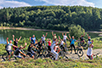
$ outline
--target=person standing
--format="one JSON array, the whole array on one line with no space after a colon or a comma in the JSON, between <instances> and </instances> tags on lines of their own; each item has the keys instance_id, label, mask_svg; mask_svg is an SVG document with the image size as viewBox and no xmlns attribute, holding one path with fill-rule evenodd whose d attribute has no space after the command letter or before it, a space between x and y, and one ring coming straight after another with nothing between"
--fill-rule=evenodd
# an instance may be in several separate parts
<instances>
[{"instance_id":1,"label":"person standing","mask_svg":"<svg viewBox=\"0 0 102 68\"><path fill-rule=\"evenodd\" d=\"M33 37L30 37L31 43L32 41L34 45L36 41L36 38L34 34Z\"/></svg>"},{"instance_id":2,"label":"person standing","mask_svg":"<svg viewBox=\"0 0 102 68\"><path fill-rule=\"evenodd\" d=\"M48 33L47 32L45 37L43 33L43 36L41 37L42 43L43 44L45 45L46 41L45 43L45 38L46 38Z\"/></svg>"},{"instance_id":3,"label":"person standing","mask_svg":"<svg viewBox=\"0 0 102 68\"><path fill-rule=\"evenodd\" d=\"M68 39L69 40L66 33L65 32L65 36L62 32L63 39L66 45L66 40Z\"/></svg>"},{"instance_id":4,"label":"person standing","mask_svg":"<svg viewBox=\"0 0 102 68\"><path fill-rule=\"evenodd\" d=\"M74 42L75 44L76 40L74 38L74 36L72 36L72 39L69 33L70 42L71 52L72 54L72 46L74 49L75 54L77 54L76 51Z\"/></svg>"},{"instance_id":5,"label":"person standing","mask_svg":"<svg viewBox=\"0 0 102 68\"><path fill-rule=\"evenodd\" d=\"M21 37L21 35L19 39L16 38L15 40L14 37L16 36L12 35L13 37L14 45L17 46L18 42L19 40L20 42ZM16 50L18 48L13 47L13 50Z\"/></svg>"}]
</instances>

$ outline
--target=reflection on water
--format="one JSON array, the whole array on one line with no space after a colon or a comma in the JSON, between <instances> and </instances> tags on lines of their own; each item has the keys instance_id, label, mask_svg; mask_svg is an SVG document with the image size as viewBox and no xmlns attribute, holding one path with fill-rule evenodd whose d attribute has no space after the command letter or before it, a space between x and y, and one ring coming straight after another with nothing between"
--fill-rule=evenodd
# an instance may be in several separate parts
<instances>
[{"instance_id":1,"label":"reflection on water","mask_svg":"<svg viewBox=\"0 0 102 68\"><path fill-rule=\"evenodd\" d=\"M22 38L28 38L32 36L33 35L35 35L38 40L39 37L40 39L42 35L47 33L44 31L36 31L28 30L30 31L26 30L0 30L0 44L6 44L6 39L8 36L9 40L12 40L12 35L15 35L16 38L20 38L18 37L22 36ZM46 37L51 38L52 38L52 36L51 32L48 32L48 36ZM57 35L61 35L61 33L56 33Z\"/></svg>"},{"instance_id":2,"label":"reflection on water","mask_svg":"<svg viewBox=\"0 0 102 68\"><path fill-rule=\"evenodd\" d=\"M0 44L6 44L6 38L5 40L2 34L0 36Z\"/></svg>"}]
</instances>

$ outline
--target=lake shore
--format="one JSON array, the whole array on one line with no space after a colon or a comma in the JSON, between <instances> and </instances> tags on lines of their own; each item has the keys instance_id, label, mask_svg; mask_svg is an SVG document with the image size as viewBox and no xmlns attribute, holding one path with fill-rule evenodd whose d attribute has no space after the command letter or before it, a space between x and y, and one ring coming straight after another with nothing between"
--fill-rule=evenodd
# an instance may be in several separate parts
<instances>
[{"instance_id":1,"label":"lake shore","mask_svg":"<svg viewBox=\"0 0 102 68\"><path fill-rule=\"evenodd\" d=\"M39 29L29 28L17 27L0 27L0 30L5 29L10 29L23 30L28 30L41 31L49 31L52 32L50 31L61 33L70 33L67 31L63 31L51 30L43 29Z\"/></svg>"},{"instance_id":2,"label":"lake shore","mask_svg":"<svg viewBox=\"0 0 102 68\"><path fill-rule=\"evenodd\" d=\"M0 27L0 30L5 29L10 29L23 30L28 30L41 31L47 31L52 32L50 31L61 33L69 33L69 31L61 31L53 30L41 29L37 29L31 28L19 27ZM102 33L102 31L88 31L86 32L93 33Z\"/></svg>"}]
</instances>

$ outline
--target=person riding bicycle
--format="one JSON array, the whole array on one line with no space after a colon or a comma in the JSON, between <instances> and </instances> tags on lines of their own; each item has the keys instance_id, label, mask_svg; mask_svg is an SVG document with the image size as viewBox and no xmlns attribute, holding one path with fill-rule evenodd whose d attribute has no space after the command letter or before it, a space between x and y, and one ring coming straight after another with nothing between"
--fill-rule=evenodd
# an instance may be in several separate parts
<instances>
[{"instance_id":1,"label":"person riding bicycle","mask_svg":"<svg viewBox=\"0 0 102 68\"><path fill-rule=\"evenodd\" d=\"M14 37L16 36L12 35L13 37L14 45L17 46L18 42L19 40L20 42L21 37L21 35L19 39L16 38L15 40ZM18 48L13 47L13 50L16 50Z\"/></svg>"},{"instance_id":2,"label":"person riding bicycle","mask_svg":"<svg viewBox=\"0 0 102 68\"><path fill-rule=\"evenodd\" d=\"M6 48L6 52L7 50L9 61L12 54L13 55L14 52L13 52L11 48L12 46L16 48L18 47L12 44L12 40L11 39L8 43L8 37L6 40L7 43Z\"/></svg>"},{"instance_id":3,"label":"person riding bicycle","mask_svg":"<svg viewBox=\"0 0 102 68\"><path fill-rule=\"evenodd\" d=\"M27 49L28 53L26 53L34 59L35 52L31 49L34 48L36 48L36 45L35 47L32 41L31 43L28 47L28 51Z\"/></svg>"},{"instance_id":4,"label":"person riding bicycle","mask_svg":"<svg viewBox=\"0 0 102 68\"><path fill-rule=\"evenodd\" d=\"M72 54L72 46L74 49L75 54L77 54L76 51L74 43L78 41L74 39L74 36L72 36L72 39L69 33L70 42L71 52Z\"/></svg>"},{"instance_id":5,"label":"person riding bicycle","mask_svg":"<svg viewBox=\"0 0 102 68\"><path fill-rule=\"evenodd\" d=\"M85 33L82 35L81 35L80 39L80 43L83 44L85 43L84 39Z\"/></svg>"},{"instance_id":6,"label":"person riding bicycle","mask_svg":"<svg viewBox=\"0 0 102 68\"><path fill-rule=\"evenodd\" d=\"M56 51L57 48L54 46L58 45L58 43L57 41L56 43L57 39L54 39L52 44L51 47L51 53L55 54L55 60L58 60L58 53ZM58 46L58 48L59 48L59 47Z\"/></svg>"},{"instance_id":7,"label":"person riding bicycle","mask_svg":"<svg viewBox=\"0 0 102 68\"><path fill-rule=\"evenodd\" d=\"M45 46L42 44L42 40L39 40L41 41L35 44L37 45L38 43L38 47L39 53L38 51L39 55L42 49L42 46Z\"/></svg>"},{"instance_id":8,"label":"person riding bicycle","mask_svg":"<svg viewBox=\"0 0 102 68\"><path fill-rule=\"evenodd\" d=\"M21 45L20 47L16 49L14 53L15 55L15 57L24 59L25 58L20 55L21 54L24 56L28 56L21 51L24 47ZM25 47L27 44L28 43L25 43Z\"/></svg>"},{"instance_id":9,"label":"person riding bicycle","mask_svg":"<svg viewBox=\"0 0 102 68\"><path fill-rule=\"evenodd\" d=\"M42 45L43 43L45 46L46 41L45 43L45 39L47 36L47 32L45 37L43 33L43 36L41 37L42 41Z\"/></svg>"},{"instance_id":10,"label":"person riding bicycle","mask_svg":"<svg viewBox=\"0 0 102 68\"><path fill-rule=\"evenodd\" d=\"M33 37L30 37L31 43L33 40L33 44L35 44L36 40L36 38L34 34Z\"/></svg>"}]
</instances>

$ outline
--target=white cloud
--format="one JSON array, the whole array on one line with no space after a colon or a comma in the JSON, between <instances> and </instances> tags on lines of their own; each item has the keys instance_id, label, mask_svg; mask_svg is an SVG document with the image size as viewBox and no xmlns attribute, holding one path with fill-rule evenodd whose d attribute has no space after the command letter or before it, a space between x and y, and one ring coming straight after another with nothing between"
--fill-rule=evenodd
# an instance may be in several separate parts
<instances>
[{"instance_id":1,"label":"white cloud","mask_svg":"<svg viewBox=\"0 0 102 68\"><path fill-rule=\"evenodd\" d=\"M88 2L85 0L41 0L39 1L43 1L47 4L58 5L64 5L69 6L67 5L72 6L77 5L86 6L90 6L95 7L94 3L90 2Z\"/></svg>"},{"instance_id":2,"label":"white cloud","mask_svg":"<svg viewBox=\"0 0 102 68\"><path fill-rule=\"evenodd\" d=\"M0 0L0 8L7 7L14 7L12 8L17 7L21 7L28 6L32 6L24 2L12 1Z\"/></svg>"}]
</instances>

